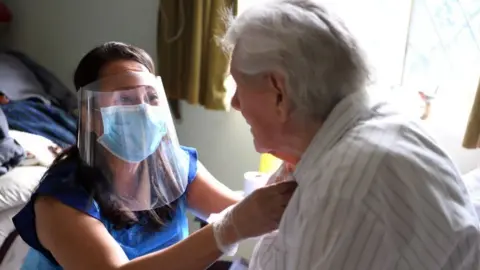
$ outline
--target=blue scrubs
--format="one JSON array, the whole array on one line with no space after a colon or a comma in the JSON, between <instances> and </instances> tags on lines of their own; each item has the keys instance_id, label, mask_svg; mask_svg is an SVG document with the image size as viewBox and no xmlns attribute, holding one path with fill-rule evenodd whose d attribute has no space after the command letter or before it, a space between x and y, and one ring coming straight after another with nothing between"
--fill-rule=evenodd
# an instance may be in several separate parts
<instances>
[{"instance_id":1,"label":"blue scrubs","mask_svg":"<svg viewBox=\"0 0 480 270\"><path fill-rule=\"evenodd\" d=\"M185 194L179 198L177 209L173 220L159 231L153 232L147 232L143 230L142 225L139 224L127 229L115 230L112 224L102 216L98 207L95 201L92 202L88 193L84 190L73 183L75 168L76 164L73 162L60 167L55 167L43 180L32 196L29 202L13 219L16 228L19 234L26 243L31 247L22 267L21 270L54 270L63 269L56 261L50 252L43 247L40 243L37 236L35 222L34 201L37 196L51 196L69 206L85 213L101 221L113 237L119 244L127 256L130 260L149 253L163 249L176 243L184 239L188 236L188 222L186 214L187 204ZM189 155L189 169L188 180L190 184L196 176L197 170L197 153L195 149L181 146Z\"/></svg>"}]
</instances>

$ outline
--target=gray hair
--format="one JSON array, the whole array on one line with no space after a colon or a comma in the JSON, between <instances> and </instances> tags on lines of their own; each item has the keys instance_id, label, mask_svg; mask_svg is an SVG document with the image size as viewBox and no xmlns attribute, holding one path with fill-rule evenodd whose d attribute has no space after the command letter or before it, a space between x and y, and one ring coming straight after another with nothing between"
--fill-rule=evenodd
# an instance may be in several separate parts
<instances>
[{"instance_id":1,"label":"gray hair","mask_svg":"<svg viewBox=\"0 0 480 270\"><path fill-rule=\"evenodd\" d=\"M255 5L241 13L236 19L230 13L227 17L228 29L220 42L227 53L235 53L235 67L238 71L247 76L253 76L268 72L278 72L285 76L287 84L287 94L297 111L320 120L324 120L339 101L345 97L357 91L365 89L369 79L369 69L363 54L356 41L344 25L342 21L331 14L320 4L313 0L277 0Z\"/></svg>"}]
</instances>

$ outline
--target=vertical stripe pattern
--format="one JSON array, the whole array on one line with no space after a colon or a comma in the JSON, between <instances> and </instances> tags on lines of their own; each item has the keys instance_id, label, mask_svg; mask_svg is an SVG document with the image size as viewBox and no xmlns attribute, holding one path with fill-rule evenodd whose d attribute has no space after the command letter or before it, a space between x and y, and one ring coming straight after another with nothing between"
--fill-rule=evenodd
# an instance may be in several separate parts
<instances>
[{"instance_id":1,"label":"vertical stripe pattern","mask_svg":"<svg viewBox=\"0 0 480 270\"><path fill-rule=\"evenodd\" d=\"M363 94L355 94L343 100L334 110L314 138L298 165L294 175L299 187L286 209L278 231L265 236L259 242L252 257L250 269L259 270L457 270L480 270L480 239L478 218L456 167L446 154L420 126L392 110L384 103L373 103Z\"/></svg>"}]
</instances>

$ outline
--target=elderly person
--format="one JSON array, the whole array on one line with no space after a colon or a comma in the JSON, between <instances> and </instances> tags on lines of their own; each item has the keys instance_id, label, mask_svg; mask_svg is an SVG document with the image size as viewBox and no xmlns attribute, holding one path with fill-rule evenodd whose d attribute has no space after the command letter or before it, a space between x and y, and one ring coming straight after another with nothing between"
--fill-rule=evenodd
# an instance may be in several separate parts
<instances>
[{"instance_id":1,"label":"elderly person","mask_svg":"<svg viewBox=\"0 0 480 270\"><path fill-rule=\"evenodd\" d=\"M257 4L232 20L222 41L232 54L231 74L238 85L231 105L241 112L250 126L257 152L271 153L296 165L293 175L299 186L288 205L277 232L269 235L256 247L250 269L258 270L318 270L363 269L368 270L401 269L480 269L480 247L479 224L477 216L455 165L442 148L414 121L398 113L385 102L376 102L365 92L369 74L365 60L355 40L341 21L330 13L320 4L312 0L278 0Z\"/></svg>"}]
</instances>

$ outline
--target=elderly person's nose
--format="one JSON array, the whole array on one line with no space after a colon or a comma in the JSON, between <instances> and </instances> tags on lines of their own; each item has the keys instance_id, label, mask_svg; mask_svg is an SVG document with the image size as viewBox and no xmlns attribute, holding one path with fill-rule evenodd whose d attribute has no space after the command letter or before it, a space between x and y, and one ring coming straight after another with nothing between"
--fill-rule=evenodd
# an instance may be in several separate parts
<instances>
[{"instance_id":1,"label":"elderly person's nose","mask_svg":"<svg viewBox=\"0 0 480 270\"><path fill-rule=\"evenodd\" d=\"M238 91L236 90L231 101L231 105L234 109L239 111L240 109L240 102L238 98Z\"/></svg>"}]
</instances>

